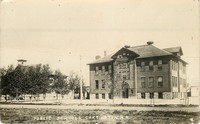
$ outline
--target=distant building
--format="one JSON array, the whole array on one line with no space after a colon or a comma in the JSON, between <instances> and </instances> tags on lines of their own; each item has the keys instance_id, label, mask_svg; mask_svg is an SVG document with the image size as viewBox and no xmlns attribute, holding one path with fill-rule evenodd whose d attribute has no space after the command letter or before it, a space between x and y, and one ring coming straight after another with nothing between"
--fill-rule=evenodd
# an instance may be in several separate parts
<instances>
[{"instance_id":1,"label":"distant building","mask_svg":"<svg viewBox=\"0 0 200 124\"><path fill-rule=\"evenodd\" d=\"M186 68L187 62L181 59L183 52L181 47L177 47L162 49L153 46L153 42L147 42L147 44L145 45L131 47L129 46L125 46L120 49L114 54L108 55L102 58L97 57L96 61L89 63L90 73L90 98L93 99L125 99L130 99L133 101L137 99L165 99L172 100L176 99L179 101L186 98L187 94L186 85L187 84L186 77Z\"/></svg>"},{"instance_id":2,"label":"distant building","mask_svg":"<svg viewBox=\"0 0 200 124\"><path fill-rule=\"evenodd\" d=\"M200 86L191 86L189 89L188 95L189 99L189 104L200 105Z\"/></svg>"}]
</instances>

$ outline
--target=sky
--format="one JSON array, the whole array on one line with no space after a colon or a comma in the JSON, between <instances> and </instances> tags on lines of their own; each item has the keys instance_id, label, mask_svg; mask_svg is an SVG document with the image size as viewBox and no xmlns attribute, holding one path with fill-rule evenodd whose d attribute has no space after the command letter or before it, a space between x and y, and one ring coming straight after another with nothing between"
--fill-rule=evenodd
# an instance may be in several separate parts
<instances>
[{"instance_id":1,"label":"sky","mask_svg":"<svg viewBox=\"0 0 200 124\"><path fill-rule=\"evenodd\" d=\"M177 46L181 46L183 51L182 59L188 62L187 71L187 79L189 84L195 86L200 84L200 53L199 49L200 45L200 21L199 2L196 0L169 0L165 1L161 0L92 0L36 0L3 0L0 4L0 67L6 67L11 64L17 65L17 59L24 59L28 60L26 64L30 65L42 63L43 64L49 64L53 71L57 69L67 75L72 71L79 73L81 67L83 78L88 85L89 83L89 66L86 64L95 60L95 56L98 55L103 56L105 50L109 54L117 51L125 45L135 46L140 45L144 45L148 41L153 41L155 46L159 48L165 48Z\"/></svg>"}]
</instances>

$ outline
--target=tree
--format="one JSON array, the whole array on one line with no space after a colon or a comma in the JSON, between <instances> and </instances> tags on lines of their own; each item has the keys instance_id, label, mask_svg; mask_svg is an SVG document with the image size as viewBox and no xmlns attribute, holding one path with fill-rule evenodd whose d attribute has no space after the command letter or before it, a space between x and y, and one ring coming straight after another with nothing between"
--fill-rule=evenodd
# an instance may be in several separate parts
<instances>
[{"instance_id":1,"label":"tree","mask_svg":"<svg viewBox=\"0 0 200 124\"><path fill-rule=\"evenodd\" d=\"M59 71L57 71L59 70L55 71L54 81L53 82L52 89L55 91L56 95L56 99L58 99L58 95L59 93L62 97L63 100L64 95L69 93L70 89L69 90L69 85L66 79L67 77Z\"/></svg>"},{"instance_id":2,"label":"tree","mask_svg":"<svg viewBox=\"0 0 200 124\"><path fill-rule=\"evenodd\" d=\"M78 77L78 74L76 74L73 72L71 72L68 79L70 88L70 91L72 91L72 95L74 96L74 91L76 91L74 90L79 91L80 94L80 83L81 79L79 75ZM83 92L85 87L83 86L85 85L83 81L82 82L82 83ZM79 96L80 98L80 95Z\"/></svg>"},{"instance_id":3,"label":"tree","mask_svg":"<svg viewBox=\"0 0 200 124\"><path fill-rule=\"evenodd\" d=\"M23 67L19 65L14 69L13 68L12 64L7 70L5 75L2 78L2 94L6 95L10 95L11 96L11 100L16 97L17 101L18 100L18 96L22 93L23 93L23 84L24 86L23 82L24 82L26 78L25 78L26 76L25 71Z\"/></svg>"},{"instance_id":4,"label":"tree","mask_svg":"<svg viewBox=\"0 0 200 124\"><path fill-rule=\"evenodd\" d=\"M27 77L28 81L27 85L28 91L26 92L33 95L37 95L38 98L39 96L39 94L43 94L44 96L43 98L45 99L46 94L48 91L50 82L49 78L50 77L48 76L52 74L52 70L51 72L49 65L43 65L39 64L35 66L30 66L27 74L28 75Z\"/></svg>"}]
</instances>

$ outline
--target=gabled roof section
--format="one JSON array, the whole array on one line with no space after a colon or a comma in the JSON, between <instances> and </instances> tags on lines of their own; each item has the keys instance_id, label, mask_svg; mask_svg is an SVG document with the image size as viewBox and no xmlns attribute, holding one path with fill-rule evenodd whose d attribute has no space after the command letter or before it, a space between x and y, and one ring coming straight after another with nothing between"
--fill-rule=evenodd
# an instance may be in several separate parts
<instances>
[{"instance_id":1,"label":"gabled roof section","mask_svg":"<svg viewBox=\"0 0 200 124\"><path fill-rule=\"evenodd\" d=\"M133 56L137 57L140 56L136 53L135 52L123 47L124 48L122 48L119 50L112 56L110 57L114 59L117 58L118 53L119 54L123 54L125 52L129 54L129 56Z\"/></svg>"},{"instance_id":2,"label":"gabled roof section","mask_svg":"<svg viewBox=\"0 0 200 124\"><path fill-rule=\"evenodd\" d=\"M104 63L113 61L113 59L111 57L115 54L111 54L109 55L108 55L102 58L98 59L93 62L88 64L88 65L95 64Z\"/></svg>"},{"instance_id":3,"label":"gabled roof section","mask_svg":"<svg viewBox=\"0 0 200 124\"><path fill-rule=\"evenodd\" d=\"M183 52L181 47L180 46L178 47L174 47L162 49L164 50L171 53L180 53L180 55L183 55Z\"/></svg>"},{"instance_id":4,"label":"gabled roof section","mask_svg":"<svg viewBox=\"0 0 200 124\"><path fill-rule=\"evenodd\" d=\"M172 55L172 54L168 52L158 48L152 45L140 45L142 46L138 46L127 48L132 51L133 51L141 56L137 57L139 58L146 58L150 57L163 56Z\"/></svg>"}]
</instances>

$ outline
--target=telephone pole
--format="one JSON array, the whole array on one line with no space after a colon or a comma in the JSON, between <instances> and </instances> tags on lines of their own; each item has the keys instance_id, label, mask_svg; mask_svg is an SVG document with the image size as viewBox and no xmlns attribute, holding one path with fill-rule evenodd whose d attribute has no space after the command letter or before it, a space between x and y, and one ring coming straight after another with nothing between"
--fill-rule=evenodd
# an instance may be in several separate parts
<instances>
[{"instance_id":1,"label":"telephone pole","mask_svg":"<svg viewBox=\"0 0 200 124\"><path fill-rule=\"evenodd\" d=\"M80 54L80 103L82 103L82 68L81 64L82 58Z\"/></svg>"}]
</instances>

